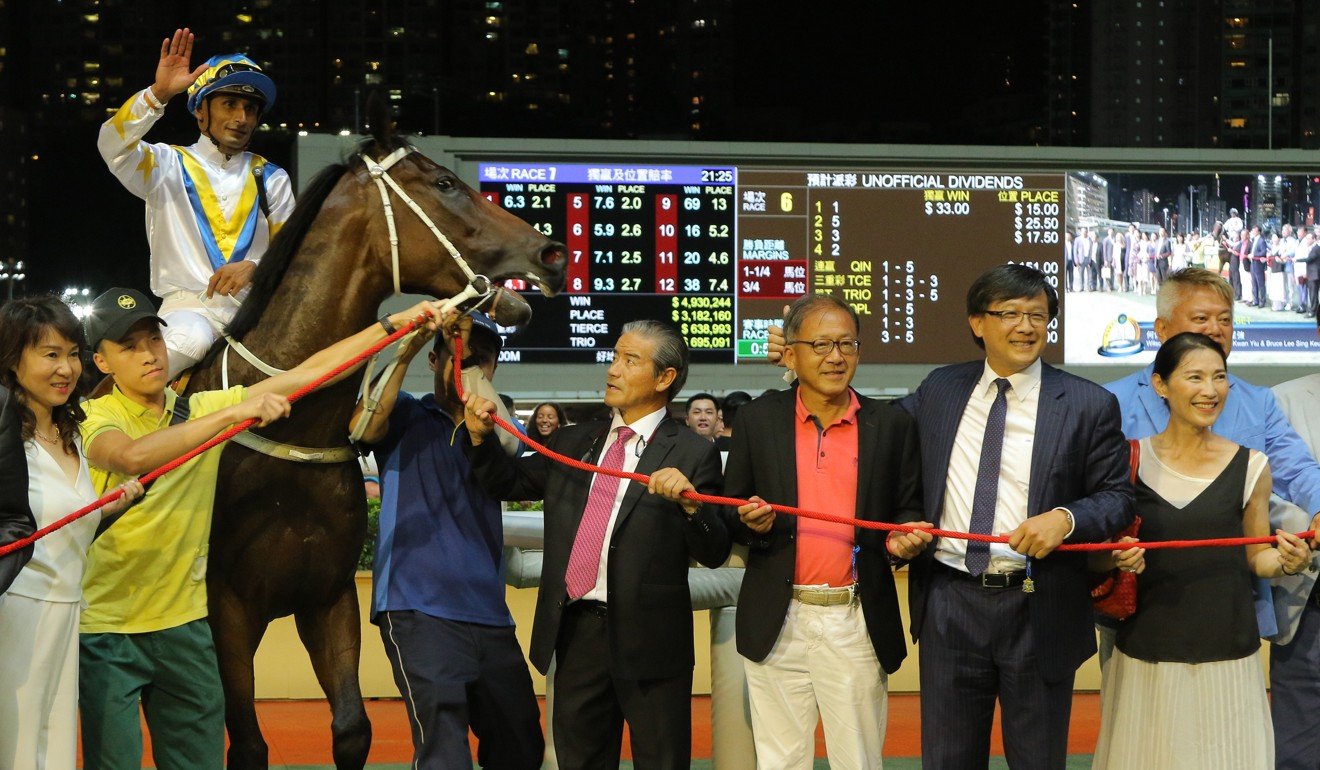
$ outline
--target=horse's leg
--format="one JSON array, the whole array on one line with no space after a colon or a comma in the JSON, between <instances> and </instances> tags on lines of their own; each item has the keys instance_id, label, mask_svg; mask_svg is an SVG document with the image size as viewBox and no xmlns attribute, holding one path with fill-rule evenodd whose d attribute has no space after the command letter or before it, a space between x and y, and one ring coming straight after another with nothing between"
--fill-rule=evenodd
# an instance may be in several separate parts
<instances>
[{"instance_id":1,"label":"horse's leg","mask_svg":"<svg viewBox=\"0 0 1320 770\"><path fill-rule=\"evenodd\" d=\"M268 767L268 747L262 736L255 711L254 655L268 625L254 609L247 607L231 592L220 586L218 580L208 584L210 617L225 698L225 718L230 744L227 757L230 770L263 770Z\"/></svg>"},{"instance_id":2,"label":"horse's leg","mask_svg":"<svg viewBox=\"0 0 1320 770\"><path fill-rule=\"evenodd\" d=\"M354 585L351 581L335 602L328 607L304 610L295 614L299 634L308 652L315 672L332 710L333 759L338 770L361 770L366 763L371 741L371 728L362 700L358 677L361 634L357 595Z\"/></svg>"}]
</instances>

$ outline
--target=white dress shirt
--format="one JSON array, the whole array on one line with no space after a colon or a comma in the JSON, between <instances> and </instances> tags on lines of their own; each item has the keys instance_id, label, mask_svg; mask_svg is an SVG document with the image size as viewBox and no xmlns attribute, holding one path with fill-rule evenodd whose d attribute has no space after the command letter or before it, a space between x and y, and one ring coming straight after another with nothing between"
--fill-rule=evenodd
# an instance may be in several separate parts
<instances>
[{"instance_id":1,"label":"white dress shirt","mask_svg":"<svg viewBox=\"0 0 1320 770\"><path fill-rule=\"evenodd\" d=\"M34 545L31 559L20 572L8 591L13 594L44 601L68 603L79 602L82 598L82 581L87 559L87 553L102 515L98 510L38 540ZM75 482L71 482L54 457L33 438L24 443L29 476L29 503L38 528L47 526L97 499L86 461L82 454L80 439L74 438L79 447L79 467Z\"/></svg>"},{"instance_id":2,"label":"white dress shirt","mask_svg":"<svg viewBox=\"0 0 1320 770\"><path fill-rule=\"evenodd\" d=\"M629 424L624 423L620 412L616 411L605 439L602 443L600 454L592 459L597 465L616 439L618 429L625 426L631 428L635 433L625 446L623 466L622 471L634 472L647 444L662 421L668 414L667 405ZM613 532L622 503L632 481L623 478L618 486L606 529L606 536L602 542L599 566L595 585L580 599L607 602L608 557ZM596 482L597 476L593 474L592 487Z\"/></svg>"},{"instance_id":3,"label":"white dress shirt","mask_svg":"<svg viewBox=\"0 0 1320 770\"><path fill-rule=\"evenodd\" d=\"M146 201L145 221L150 252L150 283L152 292L163 299L180 291L195 295L205 290L214 271L199 218L186 188L183 162L177 149L164 143L151 144L141 140L164 113L164 106L158 104L148 88L131 97L118 112L101 126L96 145L112 173L130 192ZM204 179L194 181L198 196L211 209L205 225L212 230L211 244L228 258L241 251L249 261L257 262L267 249L271 237L293 212L294 200L288 173L270 164L264 176L271 222L258 212L250 229L244 226L257 203L252 172L255 163L266 163L262 157L246 151L226 159L209 138L202 135L195 144L179 149L195 159Z\"/></svg>"},{"instance_id":4,"label":"white dress shirt","mask_svg":"<svg viewBox=\"0 0 1320 770\"><path fill-rule=\"evenodd\" d=\"M991 534L1000 535L1009 533L1025 522L1028 515L1027 506L1042 367L1038 358L1031 366L1006 378L1011 386L1006 393L1005 428L994 524ZM957 431L949 464L941 523L943 529L969 532L974 498L986 424L998 390L993 382L1000 377L987 364L965 408ZM1025 568L1026 557L1013 551L1007 544L991 543L988 572L1006 572ZM935 555L940 562L966 572L964 560L968 541L954 538L940 538Z\"/></svg>"}]
</instances>

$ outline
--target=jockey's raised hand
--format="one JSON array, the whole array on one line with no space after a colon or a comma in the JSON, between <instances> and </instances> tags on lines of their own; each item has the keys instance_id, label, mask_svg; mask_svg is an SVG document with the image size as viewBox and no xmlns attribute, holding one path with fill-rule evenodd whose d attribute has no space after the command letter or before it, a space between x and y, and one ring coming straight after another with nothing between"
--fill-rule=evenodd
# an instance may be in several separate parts
<instances>
[{"instance_id":1,"label":"jockey's raised hand","mask_svg":"<svg viewBox=\"0 0 1320 770\"><path fill-rule=\"evenodd\" d=\"M156 71L155 81L151 88L156 99L162 104L188 89L207 68L207 64L203 63L193 70L190 65L194 36L188 28L174 30L173 37L162 40L161 54Z\"/></svg>"}]
</instances>

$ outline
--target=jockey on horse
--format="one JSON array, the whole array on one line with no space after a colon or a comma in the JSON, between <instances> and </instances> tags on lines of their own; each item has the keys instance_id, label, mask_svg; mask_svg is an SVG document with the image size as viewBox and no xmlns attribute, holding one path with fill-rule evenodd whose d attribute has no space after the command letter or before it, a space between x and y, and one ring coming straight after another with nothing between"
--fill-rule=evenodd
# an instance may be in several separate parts
<instances>
[{"instance_id":1,"label":"jockey on horse","mask_svg":"<svg viewBox=\"0 0 1320 770\"><path fill-rule=\"evenodd\" d=\"M247 287L257 263L295 206L289 173L246 149L259 121L275 102L276 86L254 61L240 54L214 56L193 71L190 66L194 35L184 28L163 41L154 84L133 96L100 129L97 146L111 171L128 190L146 201L147 230L151 257L151 290L164 301L159 314L168 327L164 330L169 359L168 374L170 381L204 356L237 310L240 292ZM188 148L141 140L161 116L168 101L187 90L187 109L195 115L202 136Z\"/></svg>"}]
</instances>

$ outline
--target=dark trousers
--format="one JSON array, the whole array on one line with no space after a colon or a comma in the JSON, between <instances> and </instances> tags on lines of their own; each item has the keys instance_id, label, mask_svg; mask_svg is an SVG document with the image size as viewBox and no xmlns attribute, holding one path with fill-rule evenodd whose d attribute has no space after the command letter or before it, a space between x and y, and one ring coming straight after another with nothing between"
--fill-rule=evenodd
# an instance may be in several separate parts
<instances>
[{"instance_id":1,"label":"dark trousers","mask_svg":"<svg viewBox=\"0 0 1320 770\"><path fill-rule=\"evenodd\" d=\"M690 765L691 741L691 670L680 676L654 680L631 680L613 674L607 620L603 605L574 603L564 610L556 650L554 682L553 737L557 760L562 770L595 770L619 768L623 723L628 723L634 767L638 770L687 770Z\"/></svg>"},{"instance_id":2,"label":"dark trousers","mask_svg":"<svg viewBox=\"0 0 1320 770\"><path fill-rule=\"evenodd\" d=\"M1252 277L1253 303L1260 307L1265 307L1267 304L1266 281L1266 264L1262 261L1252 259L1250 267Z\"/></svg>"},{"instance_id":3,"label":"dark trousers","mask_svg":"<svg viewBox=\"0 0 1320 770\"><path fill-rule=\"evenodd\" d=\"M1315 708L1320 702L1320 611L1313 596L1303 613L1293 639L1286 645L1270 645L1270 664L1271 710L1274 732L1277 770L1317 770L1320 766L1320 709Z\"/></svg>"},{"instance_id":4,"label":"dark trousers","mask_svg":"<svg viewBox=\"0 0 1320 770\"><path fill-rule=\"evenodd\" d=\"M527 665L512 627L498 627L446 620L413 611L386 611L376 617L384 645L408 714L414 749L413 768L471 769L472 763L468 740L469 727L478 740L478 764L484 768L533 770L541 765L544 749L539 710Z\"/></svg>"},{"instance_id":5,"label":"dark trousers","mask_svg":"<svg viewBox=\"0 0 1320 770\"><path fill-rule=\"evenodd\" d=\"M928 770L982 770L988 767L992 724L996 699L1001 704L1003 740L1007 762L1013 770L1063 770L1067 761L1067 741L1072 695L1073 676L1052 683L1041 679L1036 663L1038 657L1052 654L1048 649L1036 650L1028 630L1028 604L1032 597L1017 588L991 589L948 575L943 567L937 567L930 587L919 646L922 731L922 766Z\"/></svg>"},{"instance_id":6,"label":"dark trousers","mask_svg":"<svg viewBox=\"0 0 1320 770\"><path fill-rule=\"evenodd\" d=\"M1158 257L1155 264L1156 268L1155 270L1160 285L1162 285L1166 279L1169 272L1169 266L1170 262L1168 257Z\"/></svg>"},{"instance_id":7,"label":"dark trousers","mask_svg":"<svg viewBox=\"0 0 1320 770\"><path fill-rule=\"evenodd\" d=\"M1228 279L1234 295L1234 300L1243 300L1240 271L1240 257L1236 254L1230 255L1230 265Z\"/></svg>"}]
</instances>

